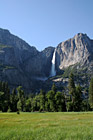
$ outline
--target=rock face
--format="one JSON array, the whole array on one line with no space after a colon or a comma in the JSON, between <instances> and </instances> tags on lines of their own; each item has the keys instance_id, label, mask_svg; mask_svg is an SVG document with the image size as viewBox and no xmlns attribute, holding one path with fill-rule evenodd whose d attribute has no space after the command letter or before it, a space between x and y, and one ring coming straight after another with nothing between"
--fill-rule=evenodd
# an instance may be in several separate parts
<instances>
[{"instance_id":1,"label":"rock face","mask_svg":"<svg viewBox=\"0 0 93 140\"><path fill-rule=\"evenodd\" d=\"M19 85L22 85L24 88L25 89L30 91L32 88L36 88L36 86L42 85L42 82L40 80L50 76L51 66L51 62L53 55L54 49L56 48L52 47L48 47L43 50L44 51L39 52L35 47L31 46L24 41L18 37L11 34L8 30L0 29L0 80L4 81L8 81L8 82L11 87L15 87ZM68 40L59 44L56 49L56 55L55 53L56 59L55 57L56 72L71 65L78 64L81 66L87 65L88 68L93 70L93 40L89 39L89 37L85 34L80 33L76 35L75 34L74 38Z\"/></svg>"},{"instance_id":2,"label":"rock face","mask_svg":"<svg viewBox=\"0 0 93 140\"><path fill-rule=\"evenodd\" d=\"M26 89L30 89L33 85L33 79L37 78L38 77L47 77L50 75L51 65L51 61L54 49L53 47L49 47L45 49L41 52L39 52L36 48L31 46L21 39L16 36L13 35L7 30L0 29L0 74L0 80L8 81L8 83L12 86L16 86L21 85Z\"/></svg>"},{"instance_id":3,"label":"rock face","mask_svg":"<svg viewBox=\"0 0 93 140\"><path fill-rule=\"evenodd\" d=\"M89 39L89 38L86 34L78 33L78 34L73 37L75 38L73 38L61 43L58 45L56 51L57 49L56 54L56 69L62 69L67 67L71 65L77 64L78 63L82 66L86 64L90 64L88 63L92 62L93 58L93 41Z\"/></svg>"},{"instance_id":4,"label":"rock face","mask_svg":"<svg viewBox=\"0 0 93 140\"><path fill-rule=\"evenodd\" d=\"M33 78L34 76L37 77L48 77L50 74L51 65L51 61L54 49L53 47L49 47L45 49L41 52L37 52L39 53L34 57L31 56L28 60L29 61L25 61L24 65L25 67L25 71L29 73L30 73L30 74Z\"/></svg>"}]
</instances>

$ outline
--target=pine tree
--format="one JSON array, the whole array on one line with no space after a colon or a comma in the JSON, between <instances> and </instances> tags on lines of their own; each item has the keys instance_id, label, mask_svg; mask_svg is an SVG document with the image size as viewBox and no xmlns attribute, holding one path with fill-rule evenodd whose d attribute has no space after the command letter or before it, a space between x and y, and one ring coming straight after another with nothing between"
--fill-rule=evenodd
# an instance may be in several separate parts
<instances>
[{"instance_id":1,"label":"pine tree","mask_svg":"<svg viewBox=\"0 0 93 140\"><path fill-rule=\"evenodd\" d=\"M89 89L89 103L91 108L93 109L93 78L91 78Z\"/></svg>"},{"instance_id":2,"label":"pine tree","mask_svg":"<svg viewBox=\"0 0 93 140\"><path fill-rule=\"evenodd\" d=\"M76 90L74 81L74 77L73 73L70 73L69 78L69 84L68 89L69 87L69 94L70 94L72 99L72 103L74 103L74 99Z\"/></svg>"},{"instance_id":3,"label":"pine tree","mask_svg":"<svg viewBox=\"0 0 93 140\"><path fill-rule=\"evenodd\" d=\"M7 82L2 82L1 91L4 92L3 99L3 103L2 110L3 112L7 112L8 108L9 108L10 100L10 90Z\"/></svg>"},{"instance_id":4,"label":"pine tree","mask_svg":"<svg viewBox=\"0 0 93 140\"><path fill-rule=\"evenodd\" d=\"M4 104L4 92L0 91L0 111L1 111L4 105L3 102Z\"/></svg>"},{"instance_id":5,"label":"pine tree","mask_svg":"<svg viewBox=\"0 0 93 140\"><path fill-rule=\"evenodd\" d=\"M54 93L55 95L57 90L55 83L53 83L52 88L51 88Z\"/></svg>"},{"instance_id":6,"label":"pine tree","mask_svg":"<svg viewBox=\"0 0 93 140\"><path fill-rule=\"evenodd\" d=\"M49 90L51 91L48 91L47 96L49 108L49 111L56 111L56 107L55 98L55 94L53 90Z\"/></svg>"},{"instance_id":7,"label":"pine tree","mask_svg":"<svg viewBox=\"0 0 93 140\"><path fill-rule=\"evenodd\" d=\"M18 109L20 109L20 111L24 111L25 106L25 102L24 91L23 91L21 86L19 86L18 88L17 86L17 90L18 100L19 100L17 104Z\"/></svg>"},{"instance_id":8,"label":"pine tree","mask_svg":"<svg viewBox=\"0 0 93 140\"><path fill-rule=\"evenodd\" d=\"M74 77L73 73L70 73L69 78L69 95L70 93L73 97L75 94L75 88Z\"/></svg>"},{"instance_id":9,"label":"pine tree","mask_svg":"<svg viewBox=\"0 0 93 140\"><path fill-rule=\"evenodd\" d=\"M79 84L76 88L76 90L74 100L74 111L80 111L81 110L82 102L82 90L80 85Z\"/></svg>"},{"instance_id":10,"label":"pine tree","mask_svg":"<svg viewBox=\"0 0 93 140\"><path fill-rule=\"evenodd\" d=\"M47 94L48 104L46 105L49 105L49 111L57 111L56 104L55 97L57 90L55 83L54 82L50 91L49 90Z\"/></svg>"},{"instance_id":11,"label":"pine tree","mask_svg":"<svg viewBox=\"0 0 93 140\"><path fill-rule=\"evenodd\" d=\"M41 88L40 92L39 96L40 94L40 111L44 111L45 109L45 93Z\"/></svg>"},{"instance_id":12,"label":"pine tree","mask_svg":"<svg viewBox=\"0 0 93 140\"><path fill-rule=\"evenodd\" d=\"M11 94L10 97L10 108L12 112L16 112L17 110L17 105L18 97L17 99L16 89L13 89Z\"/></svg>"},{"instance_id":13,"label":"pine tree","mask_svg":"<svg viewBox=\"0 0 93 140\"><path fill-rule=\"evenodd\" d=\"M27 112L31 112L31 98L27 98L29 99L26 99L25 106L25 111Z\"/></svg>"},{"instance_id":14,"label":"pine tree","mask_svg":"<svg viewBox=\"0 0 93 140\"><path fill-rule=\"evenodd\" d=\"M66 110L65 98L64 94L63 94L59 91L57 91L55 96L56 106L56 111L61 111L59 112L63 111L67 111Z\"/></svg>"}]
</instances>

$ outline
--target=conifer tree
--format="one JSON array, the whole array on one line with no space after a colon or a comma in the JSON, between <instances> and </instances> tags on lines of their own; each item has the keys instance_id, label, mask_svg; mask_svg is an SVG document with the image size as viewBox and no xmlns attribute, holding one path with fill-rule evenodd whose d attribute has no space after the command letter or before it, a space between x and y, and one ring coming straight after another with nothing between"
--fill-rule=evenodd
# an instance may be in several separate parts
<instances>
[{"instance_id":1,"label":"conifer tree","mask_svg":"<svg viewBox=\"0 0 93 140\"><path fill-rule=\"evenodd\" d=\"M75 88L74 77L73 73L70 73L69 78L69 95L70 93L73 97L75 94Z\"/></svg>"},{"instance_id":2,"label":"conifer tree","mask_svg":"<svg viewBox=\"0 0 93 140\"><path fill-rule=\"evenodd\" d=\"M90 106L92 109L93 111L93 79L92 77L90 82L89 89L89 102Z\"/></svg>"},{"instance_id":3,"label":"conifer tree","mask_svg":"<svg viewBox=\"0 0 93 140\"><path fill-rule=\"evenodd\" d=\"M52 91L53 91L55 95L57 90L55 83L53 83L52 87Z\"/></svg>"},{"instance_id":4,"label":"conifer tree","mask_svg":"<svg viewBox=\"0 0 93 140\"><path fill-rule=\"evenodd\" d=\"M63 94L59 91L57 91L55 96L56 106L56 111L61 111L59 112L63 111L67 111L66 110L65 98L64 94Z\"/></svg>"},{"instance_id":5,"label":"conifer tree","mask_svg":"<svg viewBox=\"0 0 93 140\"><path fill-rule=\"evenodd\" d=\"M76 90L74 81L74 77L73 73L70 73L69 77L69 81L68 85L69 83L68 89L69 87L69 94L70 94L72 99L72 103L74 103L74 99Z\"/></svg>"},{"instance_id":6,"label":"conifer tree","mask_svg":"<svg viewBox=\"0 0 93 140\"><path fill-rule=\"evenodd\" d=\"M20 87L17 87L18 100L19 100L17 103L17 107L20 111L24 111L25 105L25 101L24 92L22 88L22 86L18 86Z\"/></svg>"},{"instance_id":7,"label":"conifer tree","mask_svg":"<svg viewBox=\"0 0 93 140\"><path fill-rule=\"evenodd\" d=\"M44 111L45 109L45 93L41 88L40 93L40 111Z\"/></svg>"},{"instance_id":8,"label":"conifer tree","mask_svg":"<svg viewBox=\"0 0 93 140\"><path fill-rule=\"evenodd\" d=\"M78 85L77 87L76 85L76 90L74 100L74 111L80 111L81 110L82 102L82 90L80 85Z\"/></svg>"},{"instance_id":9,"label":"conifer tree","mask_svg":"<svg viewBox=\"0 0 93 140\"><path fill-rule=\"evenodd\" d=\"M74 76L72 72L71 72L69 76L69 84L68 82L69 93L71 97L70 96L70 100L67 104L67 110L70 111L72 111L70 110L74 111L74 107L75 99L76 89L74 81Z\"/></svg>"},{"instance_id":10,"label":"conifer tree","mask_svg":"<svg viewBox=\"0 0 93 140\"><path fill-rule=\"evenodd\" d=\"M3 112L7 112L8 108L9 108L10 100L10 90L7 82L2 82L2 85L1 90L4 94L3 95L3 101L2 99L3 103L2 110Z\"/></svg>"},{"instance_id":11,"label":"conifer tree","mask_svg":"<svg viewBox=\"0 0 93 140\"><path fill-rule=\"evenodd\" d=\"M12 112L16 112L17 110L17 103L18 99L17 96L15 87L12 91L12 92L10 96L10 108Z\"/></svg>"}]
</instances>

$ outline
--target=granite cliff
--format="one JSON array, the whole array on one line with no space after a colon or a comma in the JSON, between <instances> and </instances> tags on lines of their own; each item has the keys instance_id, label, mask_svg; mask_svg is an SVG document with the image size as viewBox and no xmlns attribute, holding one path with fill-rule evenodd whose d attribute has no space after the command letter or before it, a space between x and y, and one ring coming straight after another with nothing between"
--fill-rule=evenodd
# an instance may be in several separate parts
<instances>
[{"instance_id":1,"label":"granite cliff","mask_svg":"<svg viewBox=\"0 0 93 140\"><path fill-rule=\"evenodd\" d=\"M68 66L76 64L80 64L82 66L90 64L90 61L92 64L93 56L93 40L90 39L86 34L78 33L78 34L73 37L73 38L61 43L57 46L56 53L56 58L57 70L58 68L61 69L68 67Z\"/></svg>"}]
</instances>

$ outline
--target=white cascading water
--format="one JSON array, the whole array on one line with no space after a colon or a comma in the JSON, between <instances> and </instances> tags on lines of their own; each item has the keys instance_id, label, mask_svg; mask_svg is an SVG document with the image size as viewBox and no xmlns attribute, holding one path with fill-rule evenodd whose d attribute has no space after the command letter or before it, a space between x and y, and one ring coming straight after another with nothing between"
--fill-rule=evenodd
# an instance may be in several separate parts
<instances>
[{"instance_id":1,"label":"white cascading water","mask_svg":"<svg viewBox=\"0 0 93 140\"><path fill-rule=\"evenodd\" d=\"M51 75L51 77L56 75L55 64L55 58L56 54L55 56L56 52L56 50L55 48L53 55L52 61L51 72L50 77Z\"/></svg>"}]
</instances>

